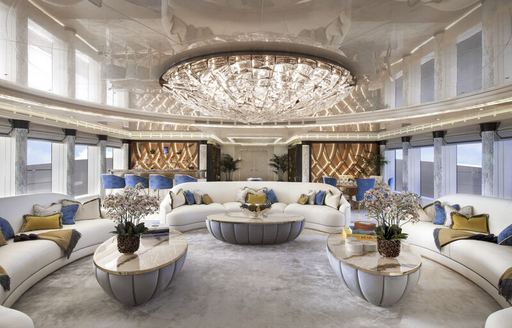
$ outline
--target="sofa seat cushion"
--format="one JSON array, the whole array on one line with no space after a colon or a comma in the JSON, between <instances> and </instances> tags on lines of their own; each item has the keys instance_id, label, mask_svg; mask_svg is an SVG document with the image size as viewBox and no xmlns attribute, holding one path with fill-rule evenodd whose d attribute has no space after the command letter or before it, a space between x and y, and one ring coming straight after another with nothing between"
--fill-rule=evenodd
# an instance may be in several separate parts
<instances>
[{"instance_id":1,"label":"sofa seat cushion","mask_svg":"<svg viewBox=\"0 0 512 328\"><path fill-rule=\"evenodd\" d=\"M506 270L512 266L512 247L499 245L488 242L473 240L462 240L451 243L450 255L452 259L462 264L480 275L497 288L498 286L499 279Z\"/></svg>"},{"instance_id":2,"label":"sofa seat cushion","mask_svg":"<svg viewBox=\"0 0 512 328\"><path fill-rule=\"evenodd\" d=\"M277 202L279 203L276 203L272 204L270 209L268 212L268 213L275 214L283 214L288 204Z\"/></svg>"},{"instance_id":3,"label":"sofa seat cushion","mask_svg":"<svg viewBox=\"0 0 512 328\"><path fill-rule=\"evenodd\" d=\"M174 227L179 226L183 226L200 222L205 222L208 215L222 213L226 213L226 208L221 204L217 203L213 203L208 205L200 204L202 205L190 205L184 206L174 209L167 215L166 220L169 225Z\"/></svg>"},{"instance_id":4,"label":"sofa seat cushion","mask_svg":"<svg viewBox=\"0 0 512 328\"><path fill-rule=\"evenodd\" d=\"M297 203L292 203L285 207L284 213L288 215L298 215L302 216L306 219L306 223L310 223L337 228L343 226L344 222L344 218L343 213L339 211L328 206L322 205L301 205Z\"/></svg>"},{"instance_id":5,"label":"sofa seat cushion","mask_svg":"<svg viewBox=\"0 0 512 328\"><path fill-rule=\"evenodd\" d=\"M239 202L228 202L223 204L223 207L224 205L226 211L231 213L234 212L239 212L242 210L240 209L241 203Z\"/></svg>"}]
</instances>

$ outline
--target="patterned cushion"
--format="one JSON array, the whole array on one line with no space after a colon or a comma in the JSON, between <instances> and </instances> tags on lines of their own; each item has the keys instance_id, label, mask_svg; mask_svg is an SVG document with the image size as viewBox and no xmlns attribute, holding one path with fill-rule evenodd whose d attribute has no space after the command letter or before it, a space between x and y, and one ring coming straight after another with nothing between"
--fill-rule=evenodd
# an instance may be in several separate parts
<instances>
[{"instance_id":1,"label":"patterned cushion","mask_svg":"<svg viewBox=\"0 0 512 328\"><path fill-rule=\"evenodd\" d=\"M171 206L173 209L184 205L186 204L186 200L185 198L184 191L181 189L180 189L175 193L171 191L170 194L171 202Z\"/></svg>"},{"instance_id":2,"label":"patterned cushion","mask_svg":"<svg viewBox=\"0 0 512 328\"><path fill-rule=\"evenodd\" d=\"M498 234L498 244L503 245L512 246L512 225L510 225Z\"/></svg>"},{"instance_id":3,"label":"patterned cushion","mask_svg":"<svg viewBox=\"0 0 512 328\"><path fill-rule=\"evenodd\" d=\"M451 228L455 230L463 230L477 232L485 233L489 233L488 222L489 215L485 214L481 214L474 216L468 217L456 212L452 212L451 216L453 223Z\"/></svg>"},{"instance_id":4,"label":"patterned cushion","mask_svg":"<svg viewBox=\"0 0 512 328\"><path fill-rule=\"evenodd\" d=\"M47 216L23 215L23 220L24 222L19 232L24 232L36 230L54 229L58 229L62 228L61 213L51 215Z\"/></svg>"},{"instance_id":5,"label":"patterned cushion","mask_svg":"<svg viewBox=\"0 0 512 328\"><path fill-rule=\"evenodd\" d=\"M5 219L0 217L0 229L2 232L6 240L8 240L14 237L14 232L12 227L9 222Z\"/></svg>"},{"instance_id":6,"label":"patterned cushion","mask_svg":"<svg viewBox=\"0 0 512 328\"><path fill-rule=\"evenodd\" d=\"M61 210L62 204L58 203L55 203L48 206L41 205L37 204L33 205L33 214L37 216L46 216L54 214L61 212Z\"/></svg>"},{"instance_id":7,"label":"patterned cushion","mask_svg":"<svg viewBox=\"0 0 512 328\"><path fill-rule=\"evenodd\" d=\"M321 190L317 192L315 196L315 205L324 205L324 203L326 195L326 191Z\"/></svg>"},{"instance_id":8,"label":"patterned cushion","mask_svg":"<svg viewBox=\"0 0 512 328\"><path fill-rule=\"evenodd\" d=\"M79 208L77 212L75 217L75 221L86 220L97 219L101 218L101 198L95 198L83 203L78 201L70 200L65 199L61 201L62 206L67 206L73 204L79 204Z\"/></svg>"},{"instance_id":9,"label":"patterned cushion","mask_svg":"<svg viewBox=\"0 0 512 328\"><path fill-rule=\"evenodd\" d=\"M67 225L75 224L75 218L78 211L80 205L78 204L71 204L66 206L62 206L61 210L62 218L62 224Z\"/></svg>"}]
</instances>

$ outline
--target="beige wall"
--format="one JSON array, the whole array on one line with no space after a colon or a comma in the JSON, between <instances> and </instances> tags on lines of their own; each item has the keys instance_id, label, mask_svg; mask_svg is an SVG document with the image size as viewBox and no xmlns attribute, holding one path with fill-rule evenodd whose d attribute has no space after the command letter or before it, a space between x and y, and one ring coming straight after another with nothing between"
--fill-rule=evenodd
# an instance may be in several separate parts
<instances>
[{"instance_id":1,"label":"beige wall","mask_svg":"<svg viewBox=\"0 0 512 328\"><path fill-rule=\"evenodd\" d=\"M266 180L277 180L277 176L272 172L272 168L268 164L273 154L281 155L287 153L287 146L253 146L231 145L223 145L221 148L221 154L229 154L236 159L241 157L242 161L239 165L240 169L233 174L233 180L244 180L248 177L260 177ZM251 167L254 165L258 167Z\"/></svg>"}]
</instances>

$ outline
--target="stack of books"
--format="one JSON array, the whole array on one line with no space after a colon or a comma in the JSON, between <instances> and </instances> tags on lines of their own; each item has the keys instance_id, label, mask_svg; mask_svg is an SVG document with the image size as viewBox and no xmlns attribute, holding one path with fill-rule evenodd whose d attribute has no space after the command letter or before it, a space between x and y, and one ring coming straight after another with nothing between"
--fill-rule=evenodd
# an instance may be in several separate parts
<instances>
[{"instance_id":1,"label":"stack of books","mask_svg":"<svg viewBox=\"0 0 512 328\"><path fill-rule=\"evenodd\" d=\"M167 227L151 227L147 232L142 235L142 237L153 237L168 236L169 234L169 228Z\"/></svg>"},{"instance_id":2,"label":"stack of books","mask_svg":"<svg viewBox=\"0 0 512 328\"><path fill-rule=\"evenodd\" d=\"M376 226L374 223L362 221L357 221L353 223L355 224L351 226L350 225L351 230L351 234L348 236L353 237L354 237L358 239L373 240L377 239L376 238L375 230Z\"/></svg>"}]
</instances>

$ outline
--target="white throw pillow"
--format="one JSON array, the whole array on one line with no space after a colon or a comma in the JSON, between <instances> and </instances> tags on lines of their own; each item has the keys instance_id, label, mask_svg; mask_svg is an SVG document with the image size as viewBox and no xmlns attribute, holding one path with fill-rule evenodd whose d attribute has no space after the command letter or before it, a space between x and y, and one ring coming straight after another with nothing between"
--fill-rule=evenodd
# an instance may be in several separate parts
<instances>
[{"instance_id":1,"label":"white throw pillow","mask_svg":"<svg viewBox=\"0 0 512 328\"><path fill-rule=\"evenodd\" d=\"M195 204L198 205L202 204L202 193L200 191L196 190L194 191L193 192L194 197L195 201Z\"/></svg>"},{"instance_id":2,"label":"white throw pillow","mask_svg":"<svg viewBox=\"0 0 512 328\"><path fill-rule=\"evenodd\" d=\"M419 221L426 222L432 222L433 220L433 218L432 218L427 214L423 208L419 207L417 211L418 215L418 217Z\"/></svg>"},{"instance_id":3,"label":"white throw pillow","mask_svg":"<svg viewBox=\"0 0 512 328\"><path fill-rule=\"evenodd\" d=\"M326 196L324 201L325 205L331 207L335 209L338 209L340 204L340 200L341 194L340 192L334 192L330 190L328 192L327 190Z\"/></svg>"},{"instance_id":4,"label":"white throw pillow","mask_svg":"<svg viewBox=\"0 0 512 328\"><path fill-rule=\"evenodd\" d=\"M46 216L56 214L61 212L62 204L58 203L55 203L48 206L45 206L37 204L33 205L33 214L37 216Z\"/></svg>"},{"instance_id":5,"label":"white throw pillow","mask_svg":"<svg viewBox=\"0 0 512 328\"><path fill-rule=\"evenodd\" d=\"M315 203L315 197L317 192L315 190L311 190L306 194L308 197L308 204L310 205L314 205Z\"/></svg>"},{"instance_id":6,"label":"white throw pillow","mask_svg":"<svg viewBox=\"0 0 512 328\"><path fill-rule=\"evenodd\" d=\"M184 205L186 204L186 201L184 193L182 189L180 189L175 193L171 191L170 194L172 202L171 201L171 206L173 209Z\"/></svg>"},{"instance_id":7,"label":"white throw pillow","mask_svg":"<svg viewBox=\"0 0 512 328\"><path fill-rule=\"evenodd\" d=\"M85 220L98 219L102 218L101 213L101 198L96 198L82 203L78 201L68 200L62 200L61 202L62 206L65 206L73 204L79 204L79 207L75 217L75 221Z\"/></svg>"},{"instance_id":8,"label":"white throw pillow","mask_svg":"<svg viewBox=\"0 0 512 328\"><path fill-rule=\"evenodd\" d=\"M473 207L471 206L465 206L461 208L457 211L455 208L450 205L446 204L443 204L445 209L446 217L444 225L448 227L451 227L452 223L451 213L453 212L457 212L467 217L469 217L473 216Z\"/></svg>"}]
</instances>

